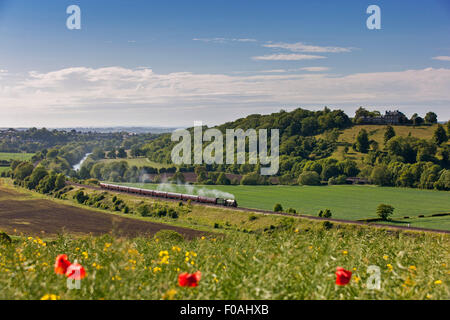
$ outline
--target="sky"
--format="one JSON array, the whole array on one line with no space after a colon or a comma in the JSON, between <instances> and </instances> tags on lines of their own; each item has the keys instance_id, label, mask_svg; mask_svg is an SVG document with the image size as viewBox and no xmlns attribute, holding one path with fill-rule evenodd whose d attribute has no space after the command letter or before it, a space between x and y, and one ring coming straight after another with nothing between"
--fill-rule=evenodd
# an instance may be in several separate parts
<instances>
[{"instance_id":1,"label":"sky","mask_svg":"<svg viewBox=\"0 0 450 320\"><path fill-rule=\"evenodd\" d=\"M255 113L268 114L283 109L289 111L299 107L318 111L326 106L332 109L341 109L351 116L359 106L381 111L399 109L409 116L434 111L442 122L450 119L450 0L389 0L303 1L229 0L225 1L73 0L0 0L0 127L33 127L142 126L187 127L198 121L211 125L219 124ZM71 5L78 5L81 11L81 29L69 30L65 23L70 16L65 10ZM365 21L371 16L366 11L370 5L378 5L381 11L381 30L369 30Z\"/></svg>"}]
</instances>

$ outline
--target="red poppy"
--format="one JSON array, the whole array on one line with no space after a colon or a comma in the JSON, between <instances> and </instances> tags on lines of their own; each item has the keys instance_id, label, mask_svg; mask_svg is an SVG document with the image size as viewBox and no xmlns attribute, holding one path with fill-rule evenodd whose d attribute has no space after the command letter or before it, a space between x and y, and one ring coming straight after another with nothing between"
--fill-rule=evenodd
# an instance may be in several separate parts
<instances>
[{"instance_id":1,"label":"red poppy","mask_svg":"<svg viewBox=\"0 0 450 320\"><path fill-rule=\"evenodd\" d=\"M66 254L59 254L56 259L54 268L56 274L65 274L68 268L71 264L71 263L68 259Z\"/></svg>"},{"instance_id":2,"label":"red poppy","mask_svg":"<svg viewBox=\"0 0 450 320\"><path fill-rule=\"evenodd\" d=\"M70 265L67 269L66 274L67 277L74 280L79 280L83 279L86 275L85 269L79 264L76 261L75 263Z\"/></svg>"},{"instance_id":3,"label":"red poppy","mask_svg":"<svg viewBox=\"0 0 450 320\"><path fill-rule=\"evenodd\" d=\"M178 279L179 285L182 286L194 287L198 286L198 284L201 278L201 273L202 272L198 271L192 274L186 273L187 272L179 274Z\"/></svg>"},{"instance_id":4,"label":"red poppy","mask_svg":"<svg viewBox=\"0 0 450 320\"><path fill-rule=\"evenodd\" d=\"M336 284L339 285L343 286L348 284L351 278L352 274L352 272L341 267L337 267L336 270Z\"/></svg>"}]
</instances>

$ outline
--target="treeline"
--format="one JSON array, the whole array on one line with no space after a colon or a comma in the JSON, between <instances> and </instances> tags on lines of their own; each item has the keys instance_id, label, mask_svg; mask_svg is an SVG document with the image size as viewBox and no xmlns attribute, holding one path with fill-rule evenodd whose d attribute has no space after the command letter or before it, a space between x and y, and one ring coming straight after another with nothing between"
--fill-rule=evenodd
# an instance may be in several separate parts
<instances>
[{"instance_id":1,"label":"treeline","mask_svg":"<svg viewBox=\"0 0 450 320\"><path fill-rule=\"evenodd\" d=\"M71 143L88 143L94 141L98 143L102 142L105 148L111 148L121 144L125 140L130 136L127 132L111 133L85 132L78 132L75 130L68 131L53 129L55 130L49 130L45 128L40 129L34 128L29 128L31 129L23 130L9 129L5 131L0 131L0 152L21 153L19 152L35 153L43 150L62 146Z\"/></svg>"},{"instance_id":2,"label":"treeline","mask_svg":"<svg viewBox=\"0 0 450 320\"><path fill-rule=\"evenodd\" d=\"M426 113L424 117L422 117L415 112L409 119L403 113L396 111L398 118L398 124L403 125L410 125L419 126L424 124L428 125L437 124L438 120L437 114L431 111ZM359 124L364 123L365 120L382 117L381 112L377 111L370 111L362 107L361 107L356 110L353 120L354 123Z\"/></svg>"},{"instance_id":3,"label":"treeline","mask_svg":"<svg viewBox=\"0 0 450 320\"><path fill-rule=\"evenodd\" d=\"M27 161L21 162L13 161L11 166L12 172L11 176L14 180L14 184L27 188L31 190L35 190L41 193L46 194L52 193L60 190L64 188L66 180L64 174L53 172L55 171L48 171L41 165L34 167L33 164Z\"/></svg>"},{"instance_id":4,"label":"treeline","mask_svg":"<svg viewBox=\"0 0 450 320\"><path fill-rule=\"evenodd\" d=\"M268 115L251 115L247 117L215 127L225 134L227 129L241 129L245 131L249 129L254 129L258 132L261 129L279 129L280 133L280 155L313 159L319 159L330 156L335 148L335 139L338 135L338 131L350 127L352 123L351 119L341 110L337 110L331 111L328 107L320 111L312 111L301 109L297 109L291 112L282 111ZM146 154L150 160L161 163L171 163L171 151L178 142L171 142L171 134L163 134L146 145L144 148ZM213 166L213 171L222 171L230 173L239 173L240 165L217 165ZM314 136L328 132L323 138L317 138ZM193 128L189 128L191 135L193 138ZM204 142L204 147L209 143ZM192 151L195 144L192 143Z\"/></svg>"}]
</instances>

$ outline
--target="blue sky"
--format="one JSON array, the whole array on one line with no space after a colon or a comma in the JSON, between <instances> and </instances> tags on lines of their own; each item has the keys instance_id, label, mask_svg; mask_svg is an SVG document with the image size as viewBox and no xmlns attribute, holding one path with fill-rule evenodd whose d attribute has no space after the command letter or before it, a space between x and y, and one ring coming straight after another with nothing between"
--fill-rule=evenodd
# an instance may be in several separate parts
<instances>
[{"instance_id":1,"label":"blue sky","mask_svg":"<svg viewBox=\"0 0 450 320\"><path fill-rule=\"evenodd\" d=\"M326 105L343 109L350 114L360 105L382 110L398 107L409 115L415 112L423 113L433 109L443 121L450 119L450 2L445 0L389 1L176 1L112 0L67 1L59 0L50 1L0 0L0 35L3 44L0 48L0 109L5 116L0 119L0 126L91 126L130 125L191 126L194 120L217 124L253 113L266 113L298 107L319 109ZM73 3L81 7L81 30L67 30L66 25L66 8ZM369 30L366 26L366 7L376 3L381 9L381 30Z\"/></svg>"}]
</instances>

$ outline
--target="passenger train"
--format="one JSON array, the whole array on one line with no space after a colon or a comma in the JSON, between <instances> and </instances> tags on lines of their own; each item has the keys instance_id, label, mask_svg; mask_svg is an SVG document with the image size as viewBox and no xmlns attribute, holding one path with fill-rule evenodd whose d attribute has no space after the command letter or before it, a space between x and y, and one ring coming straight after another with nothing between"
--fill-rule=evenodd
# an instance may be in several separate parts
<instances>
[{"instance_id":1,"label":"passenger train","mask_svg":"<svg viewBox=\"0 0 450 320\"><path fill-rule=\"evenodd\" d=\"M233 199L229 199L206 197L202 196L177 193L145 189L109 184L104 183L100 183L100 187L103 189L128 193L154 197L164 198L178 200L187 201L191 200L193 202L218 205L229 207L237 207L237 201Z\"/></svg>"}]
</instances>

